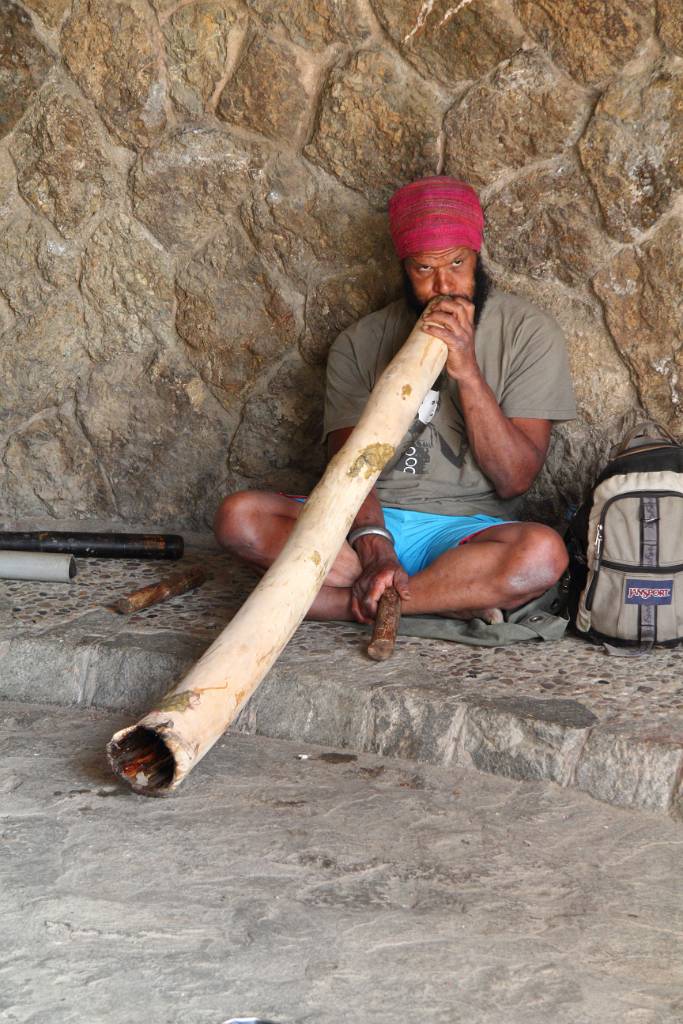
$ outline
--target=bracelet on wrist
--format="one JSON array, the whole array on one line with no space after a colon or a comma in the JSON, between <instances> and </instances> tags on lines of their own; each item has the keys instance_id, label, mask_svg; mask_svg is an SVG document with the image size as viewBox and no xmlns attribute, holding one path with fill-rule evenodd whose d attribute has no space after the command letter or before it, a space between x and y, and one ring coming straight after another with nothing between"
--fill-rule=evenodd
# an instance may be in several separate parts
<instances>
[{"instance_id":1,"label":"bracelet on wrist","mask_svg":"<svg viewBox=\"0 0 683 1024\"><path fill-rule=\"evenodd\" d=\"M348 543L353 547L356 541L363 536L370 535L376 535L386 538L393 546L394 540L392 535L386 528L379 526L374 526L370 525L357 528L353 530L348 534L347 539Z\"/></svg>"}]
</instances>

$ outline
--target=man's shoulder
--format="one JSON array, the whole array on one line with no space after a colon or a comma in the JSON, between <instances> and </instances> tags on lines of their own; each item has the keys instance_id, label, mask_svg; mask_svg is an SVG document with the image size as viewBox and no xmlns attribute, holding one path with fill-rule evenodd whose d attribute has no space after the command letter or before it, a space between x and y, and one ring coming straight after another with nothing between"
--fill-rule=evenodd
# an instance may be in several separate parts
<instances>
[{"instance_id":1,"label":"man's shoulder","mask_svg":"<svg viewBox=\"0 0 683 1024\"><path fill-rule=\"evenodd\" d=\"M390 361L410 332L414 323L415 317L403 299L399 299L363 317L342 331L332 344L328 356L328 368L351 363L367 373L371 381Z\"/></svg>"}]
</instances>

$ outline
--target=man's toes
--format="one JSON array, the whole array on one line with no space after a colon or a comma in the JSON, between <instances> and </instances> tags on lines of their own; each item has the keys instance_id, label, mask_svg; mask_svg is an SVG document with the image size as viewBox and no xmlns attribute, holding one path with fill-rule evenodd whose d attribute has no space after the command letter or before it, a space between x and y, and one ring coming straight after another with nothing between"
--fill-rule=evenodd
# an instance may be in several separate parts
<instances>
[{"instance_id":1,"label":"man's toes","mask_svg":"<svg viewBox=\"0 0 683 1024\"><path fill-rule=\"evenodd\" d=\"M479 610L474 610L472 613L472 618L479 618L488 624L494 625L492 624L502 623L504 620L503 612L500 608L495 607Z\"/></svg>"}]
</instances>

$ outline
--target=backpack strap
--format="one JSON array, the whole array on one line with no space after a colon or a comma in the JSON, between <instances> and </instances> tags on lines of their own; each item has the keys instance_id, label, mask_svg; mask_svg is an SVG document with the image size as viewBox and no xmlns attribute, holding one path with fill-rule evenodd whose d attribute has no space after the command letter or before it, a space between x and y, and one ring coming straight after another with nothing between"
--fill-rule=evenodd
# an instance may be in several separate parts
<instances>
[{"instance_id":1,"label":"backpack strap","mask_svg":"<svg viewBox=\"0 0 683 1024\"><path fill-rule=\"evenodd\" d=\"M659 554L659 501L656 495L646 495L640 498L641 516L641 558L643 567L652 568L658 566ZM656 642L657 626L657 606L644 604L638 607L638 626L639 644L636 648L626 649L604 642L604 647L609 656L636 657L650 652Z\"/></svg>"},{"instance_id":2,"label":"backpack strap","mask_svg":"<svg viewBox=\"0 0 683 1024\"><path fill-rule=\"evenodd\" d=\"M659 502L657 496L646 496L641 498L641 537L642 561L644 566L656 567L658 563L659 551ZM639 628L641 648L651 649L656 639L657 625L657 605L640 605L639 610Z\"/></svg>"},{"instance_id":3,"label":"backpack strap","mask_svg":"<svg viewBox=\"0 0 683 1024\"><path fill-rule=\"evenodd\" d=\"M641 646L637 647L620 647L604 642L602 646L607 654L611 656L624 657L641 657L650 653L650 648Z\"/></svg>"},{"instance_id":4,"label":"backpack strap","mask_svg":"<svg viewBox=\"0 0 683 1024\"><path fill-rule=\"evenodd\" d=\"M644 420L638 422L625 436L618 444L611 449L610 458L614 459L625 453L634 443L639 438L656 439L665 439L679 446L679 442L669 430L654 420Z\"/></svg>"}]
</instances>

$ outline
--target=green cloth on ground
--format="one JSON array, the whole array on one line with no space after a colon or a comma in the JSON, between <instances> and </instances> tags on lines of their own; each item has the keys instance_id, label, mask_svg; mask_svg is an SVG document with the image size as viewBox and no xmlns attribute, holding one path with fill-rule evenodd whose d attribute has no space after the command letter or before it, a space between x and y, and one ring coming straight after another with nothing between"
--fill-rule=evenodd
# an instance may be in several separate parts
<instances>
[{"instance_id":1,"label":"green cloth on ground","mask_svg":"<svg viewBox=\"0 0 683 1024\"><path fill-rule=\"evenodd\" d=\"M398 635L440 639L476 646L497 647L530 640L541 640L548 641L562 639L569 621L563 614L566 602L563 591L556 585L539 597L515 610L504 613L506 619L501 623L489 624L480 619L462 620L433 615L402 616L398 631Z\"/></svg>"}]
</instances>

